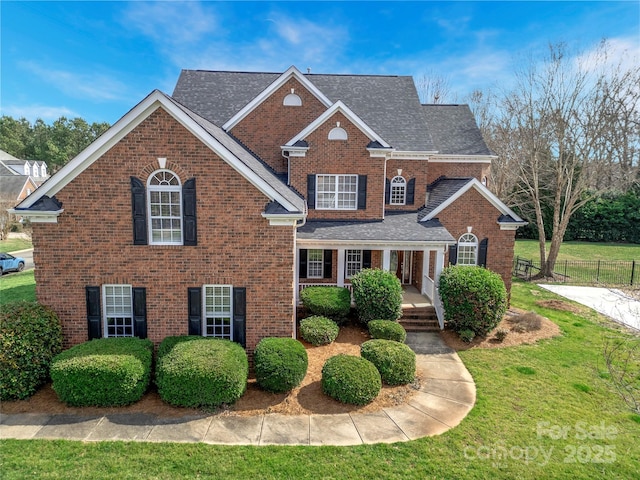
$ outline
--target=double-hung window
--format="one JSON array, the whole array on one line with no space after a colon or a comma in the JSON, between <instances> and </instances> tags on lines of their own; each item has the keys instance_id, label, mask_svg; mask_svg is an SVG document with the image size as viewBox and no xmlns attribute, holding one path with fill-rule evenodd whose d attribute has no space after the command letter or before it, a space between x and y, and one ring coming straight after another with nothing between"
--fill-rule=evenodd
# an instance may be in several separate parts
<instances>
[{"instance_id":1,"label":"double-hung window","mask_svg":"<svg viewBox=\"0 0 640 480\"><path fill-rule=\"evenodd\" d=\"M350 278L355 275L362 270L363 259L362 250L346 250L345 255L345 274L346 278Z\"/></svg>"},{"instance_id":2,"label":"double-hung window","mask_svg":"<svg viewBox=\"0 0 640 480\"><path fill-rule=\"evenodd\" d=\"M204 307L203 330L204 336L207 336L233 340L233 298L232 300L233 288L231 285L205 285L203 299Z\"/></svg>"},{"instance_id":3,"label":"double-hung window","mask_svg":"<svg viewBox=\"0 0 640 480\"><path fill-rule=\"evenodd\" d=\"M478 255L478 240L476 236L470 233L460 236L457 248L457 264L470 266L477 265Z\"/></svg>"},{"instance_id":4,"label":"double-hung window","mask_svg":"<svg viewBox=\"0 0 640 480\"><path fill-rule=\"evenodd\" d=\"M134 337L134 332L133 303L132 285L103 285L103 299L104 337Z\"/></svg>"},{"instance_id":5,"label":"double-hung window","mask_svg":"<svg viewBox=\"0 0 640 480\"><path fill-rule=\"evenodd\" d=\"M323 278L324 272L324 250L320 249L309 249L307 253L307 278Z\"/></svg>"},{"instance_id":6,"label":"double-hung window","mask_svg":"<svg viewBox=\"0 0 640 480\"><path fill-rule=\"evenodd\" d=\"M315 204L317 209L350 210L356 210L358 206L358 175L317 175L316 180L317 189L316 192L316 200Z\"/></svg>"},{"instance_id":7,"label":"double-hung window","mask_svg":"<svg viewBox=\"0 0 640 480\"><path fill-rule=\"evenodd\" d=\"M167 170L159 170L148 179L149 211L150 244L182 244L182 189L179 178L172 172Z\"/></svg>"},{"instance_id":8,"label":"double-hung window","mask_svg":"<svg viewBox=\"0 0 640 480\"><path fill-rule=\"evenodd\" d=\"M407 184L405 179L401 176L396 176L391 180L390 203L392 205L405 205L406 201L406 188Z\"/></svg>"}]
</instances>

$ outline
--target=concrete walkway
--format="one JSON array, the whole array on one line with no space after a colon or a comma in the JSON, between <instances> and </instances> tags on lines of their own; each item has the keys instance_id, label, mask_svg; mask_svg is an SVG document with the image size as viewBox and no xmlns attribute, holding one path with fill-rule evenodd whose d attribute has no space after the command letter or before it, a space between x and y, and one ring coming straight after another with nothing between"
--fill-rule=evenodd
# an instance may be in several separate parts
<instances>
[{"instance_id":1,"label":"concrete walkway","mask_svg":"<svg viewBox=\"0 0 640 480\"><path fill-rule=\"evenodd\" d=\"M201 442L213 444L244 445L335 445L339 446L407 441L427 436L438 435L458 425L473 407L476 397L475 383L455 351L446 346L437 332L408 333L407 343L417 354L417 368L421 372L422 386L404 405L370 413L356 413L329 415L304 415L290 416L271 414L247 417L224 415L208 415L174 418L163 418L141 414L112 414L103 416L81 417L66 415L26 414L0 415L0 438L29 439L64 439L86 441L105 441L110 440L164 442Z\"/></svg>"},{"instance_id":2,"label":"concrete walkway","mask_svg":"<svg viewBox=\"0 0 640 480\"><path fill-rule=\"evenodd\" d=\"M575 286L551 284L539 284L539 286L559 295L589 307L606 316L635 329L640 331L640 301L625 295L622 291L615 289L596 287Z\"/></svg>"}]
</instances>

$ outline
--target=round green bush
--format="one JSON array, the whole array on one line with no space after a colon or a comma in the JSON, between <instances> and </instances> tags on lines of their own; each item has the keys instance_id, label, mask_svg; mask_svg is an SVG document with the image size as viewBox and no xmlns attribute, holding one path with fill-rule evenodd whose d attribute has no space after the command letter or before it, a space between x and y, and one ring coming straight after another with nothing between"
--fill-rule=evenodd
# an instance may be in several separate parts
<instances>
[{"instance_id":1,"label":"round green bush","mask_svg":"<svg viewBox=\"0 0 640 480\"><path fill-rule=\"evenodd\" d=\"M328 359L323 366L321 383L323 392L333 398L343 403L359 405L366 405L375 399L379 393L382 385L380 373L370 361L360 357L341 354Z\"/></svg>"},{"instance_id":2,"label":"round green bush","mask_svg":"<svg viewBox=\"0 0 640 480\"><path fill-rule=\"evenodd\" d=\"M388 385L399 385L411 383L414 380L416 371L416 355L407 345L395 341L382 339L374 339L363 343L361 346L361 356L373 363L379 372L383 382Z\"/></svg>"},{"instance_id":3,"label":"round green bush","mask_svg":"<svg viewBox=\"0 0 640 480\"><path fill-rule=\"evenodd\" d=\"M330 344L336 339L339 333L339 327L334 321L328 318L320 316L313 316L302 320L300 323L300 333L303 339L315 346Z\"/></svg>"},{"instance_id":4,"label":"round green bush","mask_svg":"<svg viewBox=\"0 0 640 480\"><path fill-rule=\"evenodd\" d=\"M153 344L148 339L130 338L105 338L92 340L75 346L57 355L52 361L51 368L52 387L62 402L74 406L118 406L131 404L139 400L147 390L150 380L153 351Z\"/></svg>"},{"instance_id":5,"label":"round green bush","mask_svg":"<svg viewBox=\"0 0 640 480\"><path fill-rule=\"evenodd\" d=\"M305 377L308 366L308 357L304 346L298 341L292 338L264 338L258 344L254 352L254 364L257 383L265 390L276 393L287 392L299 385Z\"/></svg>"},{"instance_id":6,"label":"round green bush","mask_svg":"<svg viewBox=\"0 0 640 480\"><path fill-rule=\"evenodd\" d=\"M34 394L37 389L48 379L50 363L54 356L62 350L62 329L58 318L55 312L49 308L34 302L13 302L0 306L0 400L24 399Z\"/></svg>"},{"instance_id":7,"label":"round green bush","mask_svg":"<svg viewBox=\"0 0 640 480\"><path fill-rule=\"evenodd\" d=\"M382 320L372 320L367 325L370 335L375 339L381 339L392 340L397 342L404 343L406 339L406 332L403 326L396 321Z\"/></svg>"},{"instance_id":8,"label":"round green bush","mask_svg":"<svg viewBox=\"0 0 640 480\"><path fill-rule=\"evenodd\" d=\"M502 319L507 309L507 295L506 288L502 279L498 274L482 267L472 266L449 266L442 271L439 281L439 290L445 313L445 321L457 332L464 330L470 330L479 336L485 336L490 331L495 328Z\"/></svg>"},{"instance_id":9,"label":"round green bush","mask_svg":"<svg viewBox=\"0 0 640 480\"><path fill-rule=\"evenodd\" d=\"M156 368L156 382L160 396L164 401L173 405L187 407L215 407L225 404L231 404L238 400L246 390L248 375L248 360L246 352L239 344L223 339L200 337L167 337L158 348L163 353L158 358Z\"/></svg>"},{"instance_id":10,"label":"round green bush","mask_svg":"<svg viewBox=\"0 0 640 480\"><path fill-rule=\"evenodd\" d=\"M354 300L360 321L367 323L373 320L378 319L390 320L395 321L402 315L402 287L400 281L393 273L378 269L364 269L352 277L351 282L353 289Z\"/></svg>"},{"instance_id":11,"label":"round green bush","mask_svg":"<svg viewBox=\"0 0 640 480\"><path fill-rule=\"evenodd\" d=\"M339 325L345 322L350 313L351 307L351 293L347 288L334 286L313 286L303 289L300 293L300 299L305 308L314 316L322 316L327 317L335 321Z\"/></svg>"}]
</instances>

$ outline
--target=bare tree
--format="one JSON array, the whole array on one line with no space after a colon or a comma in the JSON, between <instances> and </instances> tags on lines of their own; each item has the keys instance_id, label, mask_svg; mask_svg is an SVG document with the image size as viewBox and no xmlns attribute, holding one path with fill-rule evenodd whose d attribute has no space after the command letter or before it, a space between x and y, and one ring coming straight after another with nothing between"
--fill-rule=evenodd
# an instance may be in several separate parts
<instances>
[{"instance_id":1,"label":"bare tree","mask_svg":"<svg viewBox=\"0 0 640 480\"><path fill-rule=\"evenodd\" d=\"M417 87L419 98L422 103L435 104L454 103L456 100L456 95L452 94L449 79L431 71L422 76L417 82Z\"/></svg>"},{"instance_id":2,"label":"bare tree","mask_svg":"<svg viewBox=\"0 0 640 480\"><path fill-rule=\"evenodd\" d=\"M498 107L499 117L490 128L494 137L491 145L517 176L517 185L513 192L532 208L539 233L541 276L552 277L558 253L571 216L590 199L603 192L595 190L602 178L611 175L612 165L630 171L633 167L639 142L637 121L640 108L640 65L635 61L629 68L611 61L608 42L602 42L592 55L569 56L565 45L551 46L547 57L541 62L532 62L516 74L516 88L502 97ZM545 205L551 209L553 232L545 232L544 213ZM546 235L551 235L550 251L546 254Z\"/></svg>"}]
</instances>

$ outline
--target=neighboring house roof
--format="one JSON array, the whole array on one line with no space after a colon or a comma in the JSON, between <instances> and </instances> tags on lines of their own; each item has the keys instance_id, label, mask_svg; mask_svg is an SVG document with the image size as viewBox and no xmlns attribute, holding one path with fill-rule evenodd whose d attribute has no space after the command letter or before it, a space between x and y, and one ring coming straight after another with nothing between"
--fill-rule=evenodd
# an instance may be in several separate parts
<instances>
[{"instance_id":1,"label":"neighboring house roof","mask_svg":"<svg viewBox=\"0 0 640 480\"><path fill-rule=\"evenodd\" d=\"M351 241L355 242L359 245L374 245L382 243L386 245L409 245L436 243L455 243L456 241L442 224L436 220L429 222L418 222L416 212L410 213L387 213L383 221L309 221L297 230L297 239L301 244L310 243L343 243Z\"/></svg>"},{"instance_id":2,"label":"neighboring house roof","mask_svg":"<svg viewBox=\"0 0 640 480\"><path fill-rule=\"evenodd\" d=\"M437 218L438 214L457 200L470 189L474 188L494 206L500 213L497 222L502 225L517 226L525 225L528 223L523 220L475 178L470 177L460 178L453 178L441 177L436 180L427 187L428 198L426 204L420 211L418 215L420 221L425 222Z\"/></svg>"},{"instance_id":3,"label":"neighboring house roof","mask_svg":"<svg viewBox=\"0 0 640 480\"><path fill-rule=\"evenodd\" d=\"M303 74L306 78L332 102L341 101L389 144L397 150L406 151L433 151L435 148L427 131L425 120L412 76L338 75ZM180 102L217 125L223 125L284 74L274 73L229 72L183 70L172 95Z\"/></svg>"},{"instance_id":4,"label":"neighboring house roof","mask_svg":"<svg viewBox=\"0 0 640 480\"><path fill-rule=\"evenodd\" d=\"M0 160L21 160L16 157L0 149Z\"/></svg>"},{"instance_id":5,"label":"neighboring house roof","mask_svg":"<svg viewBox=\"0 0 640 480\"><path fill-rule=\"evenodd\" d=\"M19 175L0 175L0 197L14 201L18 200L20 197L22 192L24 191L26 196L26 191L29 187L30 184L35 191L36 186L29 176Z\"/></svg>"},{"instance_id":6,"label":"neighboring house roof","mask_svg":"<svg viewBox=\"0 0 640 480\"><path fill-rule=\"evenodd\" d=\"M12 212L23 214L27 211L34 212L31 208L42 198L47 197L51 198L119 141L158 108L163 108L194 135L242 175L271 200L281 205L288 214L300 217L305 210L304 200L283 183L265 164L252 155L221 129L199 116L160 91L155 90L118 121L106 132L62 168L35 192L16 207ZM45 217L44 212L40 212L41 217Z\"/></svg>"},{"instance_id":7,"label":"neighboring house roof","mask_svg":"<svg viewBox=\"0 0 640 480\"><path fill-rule=\"evenodd\" d=\"M422 106L428 130L439 154L452 155L495 155L487 146L478 127L475 119L468 105L456 105L428 104Z\"/></svg>"}]
</instances>

